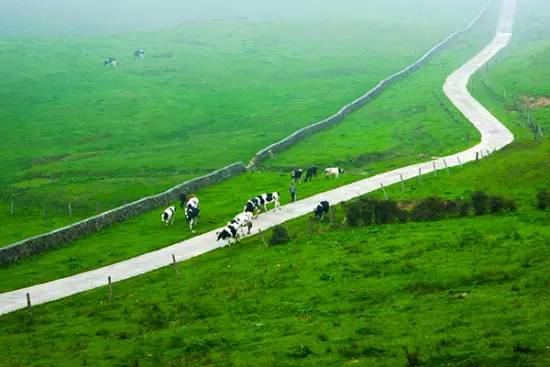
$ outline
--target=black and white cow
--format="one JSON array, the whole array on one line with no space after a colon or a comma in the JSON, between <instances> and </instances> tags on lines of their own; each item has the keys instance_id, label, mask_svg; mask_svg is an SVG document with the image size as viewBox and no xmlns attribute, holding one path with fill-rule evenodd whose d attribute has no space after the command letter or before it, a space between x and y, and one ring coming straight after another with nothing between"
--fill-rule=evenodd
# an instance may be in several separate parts
<instances>
[{"instance_id":1,"label":"black and white cow","mask_svg":"<svg viewBox=\"0 0 550 367\"><path fill-rule=\"evenodd\" d=\"M318 174L318 167L316 166L311 166L313 167L309 167L306 172L306 176L304 180L305 182L309 181Z\"/></svg>"},{"instance_id":2,"label":"black and white cow","mask_svg":"<svg viewBox=\"0 0 550 367\"><path fill-rule=\"evenodd\" d=\"M175 206L171 206L167 208L166 208L162 214L161 215L161 221L165 223L167 225L172 225L174 221L175 217L176 208Z\"/></svg>"},{"instance_id":3,"label":"black and white cow","mask_svg":"<svg viewBox=\"0 0 550 367\"><path fill-rule=\"evenodd\" d=\"M295 183L299 182L302 176L303 172L303 170L301 169L296 169L298 170L293 170L291 173L291 180Z\"/></svg>"},{"instance_id":4,"label":"black and white cow","mask_svg":"<svg viewBox=\"0 0 550 367\"><path fill-rule=\"evenodd\" d=\"M320 221L323 219L324 215L328 213L330 208L329 202L327 201L321 201L314 210L314 213L318 220Z\"/></svg>"},{"instance_id":5,"label":"black and white cow","mask_svg":"<svg viewBox=\"0 0 550 367\"><path fill-rule=\"evenodd\" d=\"M143 59L145 54L145 53L144 49L137 49L134 53L134 59Z\"/></svg>"},{"instance_id":6,"label":"black and white cow","mask_svg":"<svg viewBox=\"0 0 550 367\"><path fill-rule=\"evenodd\" d=\"M248 200L245 206L243 211L246 212L252 213L254 218L258 215L260 211L267 212L267 205L273 203L274 205L274 209L280 209L280 196L278 192L274 192L270 193L265 193Z\"/></svg>"},{"instance_id":7,"label":"black and white cow","mask_svg":"<svg viewBox=\"0 0 550 367\"><path fill-rule=\"evenodd\" d=\"M344 170L340 168L336 167L325 168L325 177L333 177L337 178L344 173Z\"/></svg>"},{"instance_id":8,"label":"black and white cow","mask_svg":"<svg viewBox=\"0 0 550 367\"><path fill-rule=\"evenodd\" d=\"M109 57L104 60L104 67L116 67L117 65L117 60L115 58Z\"/></svg>"},{"instance_id":9,"label":"black and white cow","mask_svg":"<svg viewBox=\"0 0 550 367\"><path fill-rule=\"evenodd\" d=\"M238 230L241 230L244 236L245 227L247 230L247 234L251 234L250 233L252 226L252 222L253 214L249 212L243 212L239 214L228 224L230 224L236 226Z\"/></svg>"},{"instance_id":10,"label":"black and white cow","mask_svg":"<svg viewBox=\"0 0 550 367\"><path fill-rule=\"evenodd\" d=\"M235 242L239 242L239 237L238 228L236 225L230 224L225 227L216 233L217 237L217 242L220 243L220 241L223 248L224 244L225 243L229 245L230 245Z\"/></svg>"},{"instance_id":11,"label":"black and white cow","mask_svg":"<svg viewBox=\"0 0 550 367\"><path fill-rule=\"evenodd\" d=\"M181 207L185 209L185 218L189 225L190 230L194 233L193 227L195 226L198 220L200 212L199 200L196 196L192 195L188 196L183 192L180 196L180 203Z\"/></svg>"}]
</instances>

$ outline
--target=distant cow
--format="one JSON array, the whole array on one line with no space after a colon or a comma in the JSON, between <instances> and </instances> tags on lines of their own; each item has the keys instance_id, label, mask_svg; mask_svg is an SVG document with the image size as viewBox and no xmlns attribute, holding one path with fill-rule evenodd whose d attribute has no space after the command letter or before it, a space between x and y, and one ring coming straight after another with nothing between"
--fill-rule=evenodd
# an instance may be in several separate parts
<instances>
[{"instance_id":1,"label":"distant cow","mask_svg":"<svg viewBox=\"0 0 550 367\"><path fill-rule=\"evenodd\" d=\"M318 174L318 167L316 166L311 166L313 167L309 167L306 172L306 176L304 180L305 182L309 181Z\"/></svg>"},{"instance_id":2,"label":"distant cow","mask_svg":"<svg viewBox=\"0 0 550 367\"><path fill-rule=\"evenodd\" d=\"M235 225L239 231L239 229L243 232L243 236L244 234L245 227L247 230L247 234L251 234L250 233L252 226L252 220L253 216L252 213L248 212L245 212L238 214L229 224Z\"/></svg>"},{"instance_id":3,"label":"distant cow","mask_svg":"<svg viewBox=\"0 0 550 367\"><path fill-rule=\"evenodd\" d=\"M344 173L344 170L340 168L336 167L325 168L325 177L333 177L337 178Z\"/></svg>"},{"instance_id":4,"label":"distant cow","mask_svg":"<svg viewBox=\"0 0 550 367\"><path fill-rule=\"evenodd\" d=\"M314 213L318 220L320 221L323 219L324 215L328 213L330 208L329 202L327 201L321 201L314 210Z\"/></svg>"},{"instance_id":5,"label":"distant cow","mask_svg":"<svg viewBox=\"0 0 550 367\"><path fill-rule=\"evenodd\" d=\"M181 207L185 209L185 218L189 225L190 230L194 233L193 227L195 226L198 220L200 212L199 201L197 197L192 195L188 197L184 192L180 196L180 203Z\"/></svg>"},{"instance_id":6,"label":"distant cow","mask_svg":"<svg viewBox=\"0 0 550 367\"><path fill-rule=\"evenodd\" d=\"M230 224L225 227L216 233L218 242L222 241L222 247L226 242L229 246L230 245L235 242L238 242L239 239L238 228L236 225Z\"/></svg>"},{"instance_id":7,"label":"distant cow","mask_svg":"<svg viewBox=\"0 0 550 367\"><path fill-rule=\"evenodd\" d=\"M134 59L143 59L145 54L145 53L144 49L137 49L134 53Z\"/></svg>"},{"instance_id":8,"label":"distant cow","mask_svg":"<svg viewBox=\"0 0 550 367\"><path fill-rule=\"evenodd\" d=\"M162 214L161 215L161 221L163 222L167 225L172 225L174 221L175 217L176 208L175 206L171 206L167 208L166 208Z\"/></svg>"},{"instance_id":9,"label":"distant cow","mask_svg":"<svg viewBox=\"0 0 550 367\"><path fill-rule=\"evenodd\" d=\"M117 65L117 60L115 58L109 57L104 60L104 67L116 67Z\"/></svg>"},{"instance_id":10,"label":"distant cow","mask_svg":"<svg viewBox=\"0 0 550 367\"><path fill-rule=\"evenodd\" d=\"M301 169L296 169L298 170L293 170L291 173L291 180L295 182L295 183L299 181L301 179L303 172L303 170Z\"/></svg>"}]
</instances>

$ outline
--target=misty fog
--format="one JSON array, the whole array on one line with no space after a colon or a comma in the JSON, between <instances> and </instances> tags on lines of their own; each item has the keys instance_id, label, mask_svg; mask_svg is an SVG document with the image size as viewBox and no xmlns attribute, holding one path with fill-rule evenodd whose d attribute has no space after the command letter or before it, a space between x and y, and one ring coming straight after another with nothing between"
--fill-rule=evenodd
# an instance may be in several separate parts
<instances>
[{"instance_id":1,"label":"misty fog","mask_svg":"<svg viewBox=\"0 0 550 367\"><path fill-rule=\"evenodd\" d=\"M1 0L0 5L0 36L8 37L21 36L68 36L104 34L168 28L184 22L243 17L253 20L288 19L322 20L328 18L352 18L367 19L374 16L381 17L396 10L396 5L411 0L401 0L390 2L382 0L278 0L274 1L260 0L96 0ZM422 9L434 6L434 0L415 0L418 4L419 13L408 15L423 21ZM447 5L454 0L442 0L437 3L442 12L453 11ZM463 3L482 3L486 0L464 0Z\"/></svg>"}]
</instances>

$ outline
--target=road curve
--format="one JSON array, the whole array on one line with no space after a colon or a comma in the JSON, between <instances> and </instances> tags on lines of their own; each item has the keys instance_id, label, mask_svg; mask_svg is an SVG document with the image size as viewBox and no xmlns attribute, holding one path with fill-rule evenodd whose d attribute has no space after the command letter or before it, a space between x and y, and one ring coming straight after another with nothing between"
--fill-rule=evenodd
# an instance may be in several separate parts
<instances>
[{"instance_id":1,"label":"road curve","mask_svg":"<svg viewBox=\"0 0 550 367\"><path fill-rule=\"evenodd\" d=\"M516 4L516 0L503 0L503 9L495 38L488 46L448 77L443 88L448 98L481 133L481 142L473 147L461 152L434 160L408 166L387 172L328 191L284 206L277 212L272 211L262 215L255 221L255 227L252 234L256 234L260 230L265 230L287 221L310 213L320 200L327 200L333 205L343 202L379 189L381 185L386 186L424 174L454 166L483 157L513 142L513 134L486 109L469 94L467 87L470 77L508 44L512 34L512 27ZM27 306L26 293L30 294L33 306L66 297L105 285L109 276L116 282L143 274L171 264L173 254L178 262L203 254L217 248L215 230L203 234L162 249L94 270L49 282L5 293L0 294L0 315L24 308Z\"/></svg>"}]
</instances>

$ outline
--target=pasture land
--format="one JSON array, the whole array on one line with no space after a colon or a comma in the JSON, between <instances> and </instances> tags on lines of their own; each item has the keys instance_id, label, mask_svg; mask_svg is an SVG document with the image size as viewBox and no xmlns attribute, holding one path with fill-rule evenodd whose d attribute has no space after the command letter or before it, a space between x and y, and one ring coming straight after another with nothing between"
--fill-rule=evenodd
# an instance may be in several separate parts
<instances>
[{"instance_id":1,"label":"pasture land","mask_svg":"<svg viewBox=\"0 0 550 367\"><path fill-rule=\"evenodd\" d=\"M291 149L295 154L297 164L321 163L342 165L347 170L340 180L326 180L319 177L310 183L298 185L298 194L301 198L393 168L427 159L431 156L455 152L474 144L478 141L478 132L454 110L442 94L441 88L447 75L473 55L492 38L499 8L495 6L473 30L456 41L453 46L443 51L419 71L390 88L364 109L344 122L342 126L331 129L326 137L325 151L308 151L299 144L300 150ZM7 280L0 284L0 291L10 290L99 267L169 245L187 238L191 235L185 226L181 212L176 226L164 229L159 222L160 209L117 225L88 237L6 267L0 268L0 276ZM284 203L289 201L289 171L291 167L273 167L273 162L279 162L284 153L252 173L248 173L199 192L202 208L198 231L205 232L222 225L239 212L249 197L268 191L280 191ZM361 155L353 162L344 162L350 150L359 152L363 149L365 158L361 161ZM336 130L349 137L348 149L339 149L346 146ZM309 156L322 159L326 156L331 157L321 162L304 160ZM358 144L359 139L370 145ZM362 129L357 128L353 123L358 123ZM335 137L333 146L329 140Z\"/></svg>"},{"instance_id":2,"label":"pasture land","mask_svg":"<svg viewBox=\"0 0 550 367\"><path fill-rule=\"evenodd\" d=\"M427 222L354 227L321 225L319 233L308 235L306 217L285 224L293 240L285 244L265 248L257 237L244 240L242 244L215 251L179 264L179 279L169 267L114 285L114 300L109 304L105 287L34 308L32 323L24 310L2 316L0 365L14 366L53 365L95 365L184 366L207 365L252 366L307 366L330 365L387 366L420 364L430 366L546 366L549 361L550 330L548 281L550 230L550 212L535 209L535 193L549 187L550 145L547 139L535 137L515 101L524 94L538 98L550 95L549 75L543 71L549 43L533 36L532 27L540 23L526 21L542 15L550 6L533 0L521 1L513 44L487 72L488 82L479 74L471 83L473 94L508 126L517 137L515 142L487 159L416 181L407 182L403 191L398 184L386 189L391 198L420 198L432 195L455 198L480 190L514 199L519 207L516 213ZM547 107L532 107L531 112L544 132L550 130ZM514 69L540 78L508 72ZM336 208L338 219L343 210Z\"/></svg>"},{"instance_id":3,"label":"pasture land","mask_svg":"<svg viewBox=\"0 0 550 367\"><path fill-rule=\"evenodd\" d=\"M285 224L293 240L285 244L266 248L257 237L244 240L241 244L209 253L178 265L180 277L169 267L114 285L113 302L107 301L107 289L102 288L34 308L32 323L24 310L2 316L3 331L0 337L4 350L0 362L9 365L99 365L180 366L223 365L308 366L331 365L386 366L407 365L407 351L412 364L417 357L422 365L515 366L544 366L549 361L550 323L547 306L550 301L547 284L548 246L550 239L549 213L535 209L533 193L547 184L547 172L540 168L549 163L549 144L523 140L485 160L453 169L449 175L442 174L408 182L403 192L398 185L387 188L393 198L417 198L433 195L455 198L479 189L502 194L517 201L517 213L418 223L381 225L353 228L324 224L312 237L308 234L306 217ZM510 112L500 108L502 114L515 120ZM342 219L342 211L337 207L337 220Z\"/></svg>"},{"instance_id":4,"label":"pasture land","mask_svg":"<svg viewBox=\"0 0 550 367\"><path fill-rule=\"evenodd\" d=\"M8 244L95 214L97 208L106 210L150 194L239 160L248 161L255 152L298 128L329 115L388 75L410 63L443 37L466 24L482 7L483 1L424 0L419 2L374 0L354 3L352 16L320 6L316 17L289 17L232 19L188 22L168 30L109 36L80 36L56 38L3 38L0 42L1 65L0 72L0 125L2 168L0 175L0 219L3 223L0 244ZM118 68L105 68L102 64L104 57L117 57ZM146 49L146 58L138 62L131 57L137 47ZM10 215L12 196L14 200L14 215ZM72 218L68 214L68 203L72 206Z\"/></svg>"}]
</instances>

